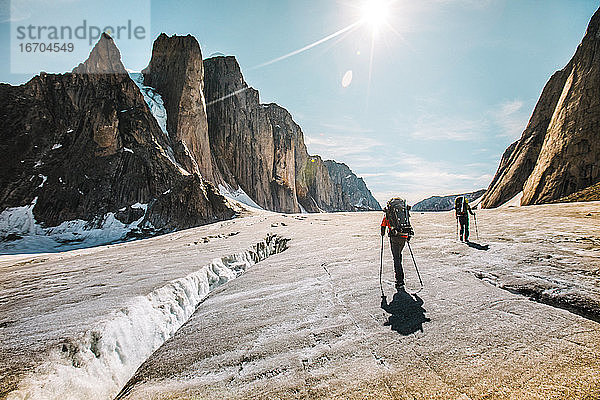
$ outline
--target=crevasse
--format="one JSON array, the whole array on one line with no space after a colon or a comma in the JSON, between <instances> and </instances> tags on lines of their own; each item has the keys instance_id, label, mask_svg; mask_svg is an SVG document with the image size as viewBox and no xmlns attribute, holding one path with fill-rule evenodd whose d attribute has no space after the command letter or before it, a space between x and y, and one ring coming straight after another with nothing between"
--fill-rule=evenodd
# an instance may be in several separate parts
<instances>
[{"instance_id":1,"label":"crevasse","mask_svg":"<svg viewBox=\"0 0 600 400\"><path fill-rule=\"evenodd\" d=\"M209 264L186 276L172 281L144 296L135 297L121 309L112 313L104 322L87 331L79 337L68 338L60 346L49 351L47 361L20 382L17 389L8 395L8 400L23 399L112 399L142 363L189 319L197 307L213 289L239 276L250 266L286 249L288 240L277 235L270 235L248 249L239 253L215 259Z\"/></svg>"}]
</instances>

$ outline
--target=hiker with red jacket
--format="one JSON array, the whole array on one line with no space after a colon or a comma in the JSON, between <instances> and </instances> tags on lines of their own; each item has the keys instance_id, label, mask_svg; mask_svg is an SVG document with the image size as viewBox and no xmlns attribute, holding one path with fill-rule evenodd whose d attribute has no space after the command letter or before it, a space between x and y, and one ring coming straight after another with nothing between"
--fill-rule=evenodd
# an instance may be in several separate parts
<instances>
[{"instance_id":1,"label":"hiker with red jacket","mask_svg":"<svg viewBox=\"0 0 600 400\"><path fill-rule=\"evenodd\" d=\"M381 224L381 237L385 235L387 229L393 257L396 283L395 286L398 291L404 290L404 274L402 266L402 251L406 243L415 233L410 225L409 218L409 214L410 206L407 206L405 200L398 198L392 198L387 204L384 210L385 214Z\"/></svg>"}]
</instances>

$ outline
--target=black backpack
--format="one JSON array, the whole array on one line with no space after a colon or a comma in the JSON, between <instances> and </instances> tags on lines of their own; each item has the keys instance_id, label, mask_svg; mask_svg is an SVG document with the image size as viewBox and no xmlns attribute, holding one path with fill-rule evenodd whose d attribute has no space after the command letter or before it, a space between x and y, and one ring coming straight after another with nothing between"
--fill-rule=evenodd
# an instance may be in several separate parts
<instances>
[{"instance_id":1,"label":"black backpack","mask_svg":"<svg viewBox=\"0 0 600 400\"><path fill-rule=\"evenodd\" d=\"M391 235L402 233L412 234L413 232L409 218L409 211L410 207L408 207L405 200L400 198L393 198L388 201L385 211L387 220L389 221L391 228Z\"/></svg>"},{"instance_id":2,"label":"black backpack","mask_svg":"<svg viewBox=\"0 0 600 400\"><path fill-rule=\"evenodd\" d=\"M456 215L466 215L467 213L467 200L462 196L457 196L455 200L455 209Z\"/></svg>"}]
</instances>

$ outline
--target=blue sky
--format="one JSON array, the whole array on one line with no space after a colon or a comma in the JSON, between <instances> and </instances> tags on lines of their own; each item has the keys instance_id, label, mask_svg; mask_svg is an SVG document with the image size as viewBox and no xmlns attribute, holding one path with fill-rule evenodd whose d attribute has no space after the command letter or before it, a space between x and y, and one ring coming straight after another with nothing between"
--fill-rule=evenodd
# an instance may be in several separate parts
<instances>
[{"instance_id":1,"label":"blue sky","mask_svg":"<svg viewBox=\"0 0 600 400\"><path fill-rule=\"evenodd\" d=\"M200 41L205 58L216 53L236 55L248 84L260 90L262 102L275 102L288 109L303 129L309 152L346 163L365 180L377 199L383 202L392 195L401 195L413 203L426 197L474 190L487 187L507 146L519 137L548 78L568 62L584 34L589 20L600 4L597 0L402 0L390 2L385 22L373 37L373 27L365 23L348 32L294 56L266 66L262 64L322 39L355 23L363 17L363 0L303 0L287 1L265 0L179 1L175 2L146 0L150 7L151 40L161 32L169 34L192 34ZM11 74L9 62L11 3L1 0L0 49L4 61L0 67L0 82L24 83L31 75ZM149 39L134 46L122 44L123 60L127 68L138 70L146 66L152 53ZM90 4L74 0L57 0L47 3L64 16L77 19L77 10ZM342 78L352 70L352 81L343 88Z\"/></svg>"}]
</instances>

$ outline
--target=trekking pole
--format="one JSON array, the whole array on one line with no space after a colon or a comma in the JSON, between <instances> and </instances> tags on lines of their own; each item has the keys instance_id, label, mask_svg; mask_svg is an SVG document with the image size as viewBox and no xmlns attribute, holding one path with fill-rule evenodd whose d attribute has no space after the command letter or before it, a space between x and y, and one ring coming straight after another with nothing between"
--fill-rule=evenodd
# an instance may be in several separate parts
<instances>
[{"instance_id":1,"label":"trekking pole","mask_svg":"<svg viewBox=\"0 0 600 400\"><path fill-rule=\"evenodd\" d=\"M456 218L456 236L458 240L459 238L459 220L457 216Z\"/></svg>"},{"instance_id":2,"label":"trekking pole","mask_svg":"<svg viewBox=\"0 0 600 400\"><path fill-rule=\"evenodd\" d=\"M475 214L473 214L475 223L476 230L477 240L479 240L478 229L477 223L477 219Z\"/></svg>"},{"instance_id":3,"label":"trekking pole","mask_svg":"<svg viewBox=\"0 0 600 400\"><path fill-rule=\"evenodd\" d=\"M420 284L420 289L418 290L414 293L412 294L416 294L420 292L424 287L423 282L421 278L415 258L409 241L405 242L407 243L415 268Z\"/></svg>"},{"instance_id":4,"label":"trekking pole","mask_svg":"<svg viewBox=\"0 0 600 400\"><path fill-rule=\"evenodd\" d=\"M382 234L381 238L381 242L380 261L380 266L379 277L381 293L382 299L385 299L385 296L382 284L382 280L383 260L383 249L384 241L384 237Z\"/></svg>"}]
</instances>

